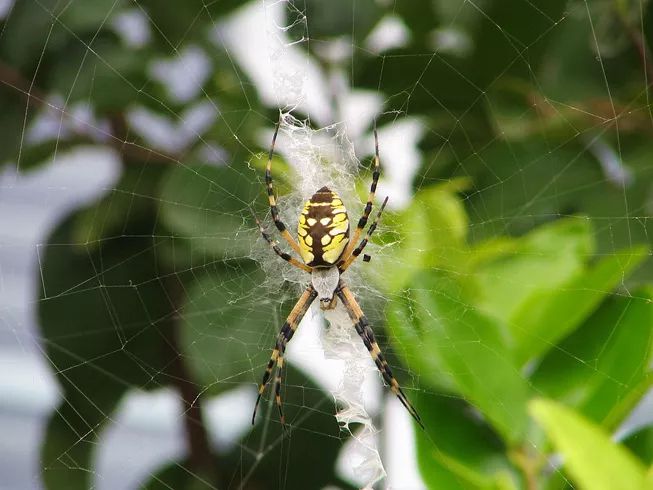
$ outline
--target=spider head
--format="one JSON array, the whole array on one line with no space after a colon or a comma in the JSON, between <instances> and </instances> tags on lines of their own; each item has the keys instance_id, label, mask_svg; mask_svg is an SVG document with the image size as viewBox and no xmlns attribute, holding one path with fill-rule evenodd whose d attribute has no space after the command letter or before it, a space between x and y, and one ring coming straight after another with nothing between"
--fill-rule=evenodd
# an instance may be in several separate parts
<instances>
[{"instance_id":1,"label":"spider head","mask_svg":"<svg viewBox=\"0 0 653 490\"><path fill-rule=\"evenodd\" d=\"M331 267L325 267L313 268L311 275L312 284L318 295L321 309L326 310L335 308L336 302L335 291L338 285L340 277L340 273L337 267L333 266Z\"/></svg>"}]
</instances>

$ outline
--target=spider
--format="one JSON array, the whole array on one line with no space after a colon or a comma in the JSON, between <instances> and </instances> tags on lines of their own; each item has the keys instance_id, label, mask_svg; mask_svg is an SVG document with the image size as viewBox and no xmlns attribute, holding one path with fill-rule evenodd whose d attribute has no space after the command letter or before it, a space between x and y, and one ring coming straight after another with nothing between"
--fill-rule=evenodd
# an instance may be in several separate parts
<instances>
[{"instance_id":1,"label":"spider","mask_svg":"<svg viewBox=\"0 0 653 490\"><path fill-rule=\"evenodd\" d=\"M292 338L301 320L315 299L319 297L321 310L334 309L338 298L342 302L355 328L385 381L420 427L424 427L418 414L405 395L380 349L368 320L342 276L362 252L376 228L388 200L385 198L364 238L358 243L369 218L380 173L379 149L376 128L374 129L375 145L374 167L368 200L351 240L349 238L349 221L346 209L337 193L323 186L307 201L299 217L297 243L279 216L272 180L271 167L275 144L281 121L276 126L267 162L265 180L271 215L280 234L301 258L303 262L282 251L255 217L261 234L277 255L295 267L311 274L311 281L291 311L280 331L260 385L252 419L254 425L258 407L275 365L277 369L274 383L275 399L282 427L286 427L281 398L281 389L285 347Z\"/></svg>"}]
</instances>

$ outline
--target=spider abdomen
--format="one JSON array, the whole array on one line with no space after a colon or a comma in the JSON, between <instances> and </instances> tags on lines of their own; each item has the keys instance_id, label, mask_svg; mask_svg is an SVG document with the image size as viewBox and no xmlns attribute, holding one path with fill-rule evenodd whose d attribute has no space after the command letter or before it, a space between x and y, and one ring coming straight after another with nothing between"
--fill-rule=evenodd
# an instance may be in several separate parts
<instances>
[{"instance_id":1,"label":"spider abdomen","mask_svg":"<svg viewBox=\"0 0 653 490\"><path fill-rule=\"evenodd\" d=\"M302 259L309 267L329 267L335 265L342 254L349 240L349 222L346 209L338 194L324 186L317 191L306 203L300 215L298 229L298 240Z\"/></svg>"}]
</instances>

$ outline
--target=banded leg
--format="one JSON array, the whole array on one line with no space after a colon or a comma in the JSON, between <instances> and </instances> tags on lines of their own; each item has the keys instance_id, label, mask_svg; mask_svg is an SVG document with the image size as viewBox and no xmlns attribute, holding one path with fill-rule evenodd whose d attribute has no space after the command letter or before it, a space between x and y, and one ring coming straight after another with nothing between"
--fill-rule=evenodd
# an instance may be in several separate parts
<instances>
[{"instance_id":1,"label":"banded leg","mask_svg":"<svg viewBox=\"0 0 653 490\"><path fill-rule=\"evenodd\" d=\"M374 221L368 229L365 237L360 243L356 249L354 249L350 256L345 260L340 263L339 269L342 274L357 258L362 252L369 241L371 236L375 230L379 222L384 209L388 201L388 197L386 197L383 202L376 216Z\"/></svg>"},{"instance_id":2,"label":"banded leg","mask_svg":"<svg viewBox=\"0 0 653 490\"><path fill-rule=\"evenodd\" d=\"M399 384L378 345L370 325L368 321L349 288L341 281L336 293L343 303L352 321L357 332L363 341L383 378L400 401L417 423L424 429L424 426L419 415L407 398Z\"/></svg>"},{"instance_id":3,"label":"banded leg","mask_svg":"<svg viewBox=\"0 0 653 490\"><path fill-rule=\"evenodd\" d=\"M285 427L285 416L284 416L281 398L281 392L283 369L283 365L284 359L283 354L285 351L285 346L280 352L279 356L277 360L277 371L275 379L274 389L275 393L275 402L277 406L282 427Z\"/></svg>"},{"instance_id":4,"label":"banded leg","mask_svg":"<svg viewBox=\"0 0 653 490\"><path fill-rule=\"evenodd\" d=\"M280 118L276 126L269 152L265 178L269 204L272 217L279 232L297 254L301 255L300 249L298 244L288 231L285 225L279 216L276 200L274 193L272 176L271 172L272 160L277 136L281 122Z\"/></svg>"},{"instance_id":5,"label":"banded leg","mask_svg":"<svg viewBox=\"0 0 653 490\"><path fill-rule=\"evenodd\" d=\"M258 390L258 395L254 409L252 419L252 424L254 424L257 410L266 386L271 377L273 368L276 363L278 372L283 366L283 356L287 343L291 340L298 325L314 300L318 294L310 284L295 305L284 323L279 333L273 350ZM280 389L281 385L281 377L279 372L275 379L275 395L281 416L282 423L285 423L281 407Z\"/></svg>"},{"instance_id":6,"label":"banded leg","mask_svg":"<svg viewBox=\"0 0 653 490\"><path fill-rule=\"evenodd\" d=\"M312 270L312 268L297 260L287 253L282 251L265 230L256 215L252 212L259 228L260 233L270 246L277 255L284 260L288 262L292 265L306 272L310 273Z\"/></svg>"},{"instance_id":7,"label":"banded leg","mask_svg":"<svg viewBox=\"0 0 653 490\"><path fill-rule=\"evenodd\" d=\"M377 131L375 125L374 129L375 147L374 168L372 176L372 181L368 198L363 214L359 221L354 233L342 255L341 263L347 260L358 242L361 236L362 232L366 225L370 215L377 186L380 175L380 163L378 139Z\"/></svg>"}]
</instances>

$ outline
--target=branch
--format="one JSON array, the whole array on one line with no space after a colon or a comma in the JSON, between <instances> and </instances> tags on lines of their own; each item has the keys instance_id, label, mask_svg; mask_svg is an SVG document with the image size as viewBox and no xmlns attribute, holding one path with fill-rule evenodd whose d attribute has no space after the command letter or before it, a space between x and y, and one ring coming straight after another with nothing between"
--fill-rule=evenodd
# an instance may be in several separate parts
<instances>
[{"instance_id":1,"label":"branch","mask_svg":"<svg viewBox=\"0 0 653 490\"><path fill-rule=\"evenodd\" d=\"M538 486L538 478L541 468L541 461L538 460L536 456L532 454L526 449L522 447L510 451L509 456L512 461L522 472L527 490L537 490Z\"/></svg>"},{"instance_id":2,"label":"branch","mask_svg":"<svg viewBox=\"0 0 653 490\"><path fill-rule=\"evenodd\" d=\"M143 162L165 164L175 164L179 162L178 156L168 154L151 149L139 144L126 140L127 131L125 123L120 133L107 133L99 128L88 125L97 133L107 137L109 141L102 141L92 138L89 134L76 131L76 125L71 125L70 129L77 135L94 144L106 144L125 156L124 162ZM0 61L0 83L5 85L23 94L27 99L28 104L32 103L36 106L59 112L63 116L78 122L83 122L76 119L63 108L56 106L48 101L48 94L44 91L37 87L12 66ZM117 117L125 122L124 114L121 113L111 118Z\"/></svg>"}]
</instances>

